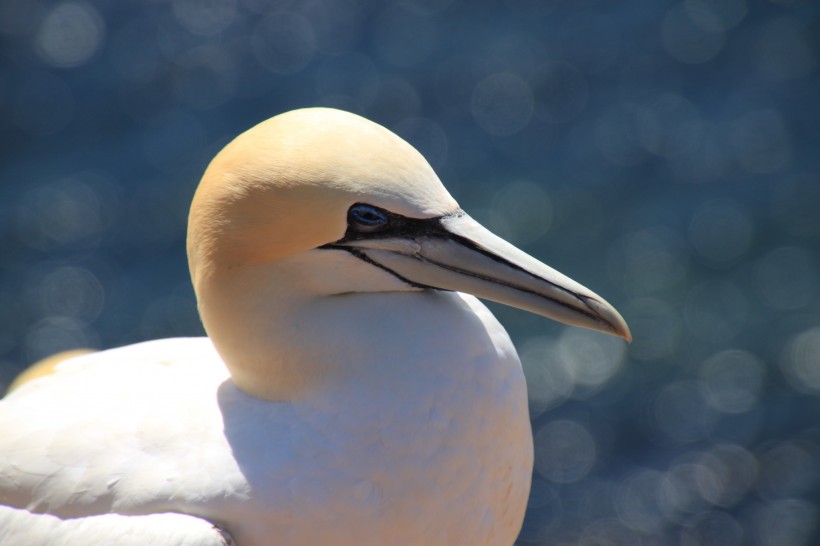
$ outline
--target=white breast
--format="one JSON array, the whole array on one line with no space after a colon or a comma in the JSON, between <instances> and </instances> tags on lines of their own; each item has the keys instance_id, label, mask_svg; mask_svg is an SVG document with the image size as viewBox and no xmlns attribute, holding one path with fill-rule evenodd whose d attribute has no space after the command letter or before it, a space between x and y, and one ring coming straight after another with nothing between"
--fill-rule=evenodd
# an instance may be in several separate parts
<instances>
[{"instance_id":1,"label":"white breast","mask_svg":"<svg viewBox=\"0 0 820 546\"><path fill-rule=\"evenodd\" d=\"M162 340L99 353L66 364L55 378L36 381L1 402L0 421L0 502L68 517L113 512L127 514L178 511L202 516L224 526L241 546L307 544L511 544L521 524L529 488L532 454L524 377L508 335L482 304L468 295L436 293L424 297L413 295L410 308L402 308L396 329L414 316L423 317L424 346L396 348L394 340L372 339L371 351L392 350L382 355L382 366L357 380L331 384L326 391L290 404L253 399L235 388L207 338Z\"/></svg>"}]
</instances>

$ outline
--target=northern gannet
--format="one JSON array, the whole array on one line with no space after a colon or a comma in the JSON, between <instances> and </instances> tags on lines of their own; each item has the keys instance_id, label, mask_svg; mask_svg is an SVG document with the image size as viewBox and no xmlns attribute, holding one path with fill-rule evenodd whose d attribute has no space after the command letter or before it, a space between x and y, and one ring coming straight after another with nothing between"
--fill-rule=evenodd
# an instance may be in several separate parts
<instances>
[{"instance_id":1,"label":"northern gannet","mask_svg":"<svg viewBox=\"0 0 820 546\"><path fill-rule=\"evenodd\" d=\"M187 247L191 274L207 338L157 340L82 356L60 364L54 374L24 384L0 402L0 521L0 528L27 519L52 538L84 526L88 544L109 544L126 535L160 543L164 524L184 535L186 525L216 525L241 546L336 544L510 545L520 530L530 485L533 451L525 382L518 356L505 330L475 296L511 305L564 322L630 339L629 329L615 309L594 293L492 234L460 209L424 158L410 145L381 126L350 113L314 107L275 116L235 138L210 163L194 196L189 219Z\"/></svg>"}]
</instances>

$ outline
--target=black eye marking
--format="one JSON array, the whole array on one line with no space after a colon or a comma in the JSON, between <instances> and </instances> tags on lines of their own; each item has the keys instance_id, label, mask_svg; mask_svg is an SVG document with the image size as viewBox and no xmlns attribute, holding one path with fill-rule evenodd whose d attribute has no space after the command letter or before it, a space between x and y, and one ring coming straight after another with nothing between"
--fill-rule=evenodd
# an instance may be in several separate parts
<instances>
[{"instance_id":1,"label":"black eye marking","mask_svg":"<svg viewBox=\"0 0 820 546\"><path fill-rule=\"evenodd\" d=\"M377 207L362 203L356 203L349 208L347 217L348 223L348 228L353 231L361 233L372 233L384 230L389 227L390 223L389 213Z\"/></svg>"},{"instance_id":2,"label":"black eye marking","mask_svg":"<svg viewBox=\"0 0 820 546\"><path fill-rule=\"evenodd\" d=\"M343 237L335 242L323 245L317 248L324 249L343 250L369 264L385 271L408 285L422 289L435 289L432 287L411 281L370 257L365 250L356 246L354 242L367 240L397 238L414 239L422 237L448 237L452 235L441 225L442 216L420 219L408 217L365 203L355 203L347 211L347 230ZM458 216L465 214L459 210L451 215Z\"/></svg>"},{"instance_id":3,"label":"black eye marking","mask_svg":"<svg viewBox=\"0 0 820 546\"><path fill-rule=\"evenodd\" d=\"M371 239L404 238L435 237L451 237L448 231L442 226L441 221L445 216L418 219L404 216L366 203L355 203L347 210L347 230L343 237L337 241L320 246L319 248L337 248L341 245L355 241ZM459 216L465 214L460 210L446 216Z\"/></svg>"}]
</instances>

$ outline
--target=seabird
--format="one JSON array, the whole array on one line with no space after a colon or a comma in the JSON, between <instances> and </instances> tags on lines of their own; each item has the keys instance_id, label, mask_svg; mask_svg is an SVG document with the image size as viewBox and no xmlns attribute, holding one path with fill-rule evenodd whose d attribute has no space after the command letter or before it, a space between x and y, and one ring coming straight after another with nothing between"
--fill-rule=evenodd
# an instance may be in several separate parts
<instances>
[{"instance_id":1,"label":"seabird","mask_svg":"<svg viewBox=\"0 0 820 546\"><path fill-rule=\"evenodd\" d=\"M476 296L524 309L559 321L630 339L628 327L616 310L596 294L492 234L460 209L421 154L395 134L361 117L334 109L312 108L283 113L252 128L227 145L209 165L193 199L189 218L187 252L200 315L208 337L159 340L80 356L59 364L53 373L22 385L0 402L0 509L0 538L7 529L6 545L85 535L84 544L122 543L122 537L160 544L215 544L232 539L240 546L336 544L511 545L520 530L529 493L533 455L525 382L518 356L505 330Z\"/></svg>"}]
</instances>

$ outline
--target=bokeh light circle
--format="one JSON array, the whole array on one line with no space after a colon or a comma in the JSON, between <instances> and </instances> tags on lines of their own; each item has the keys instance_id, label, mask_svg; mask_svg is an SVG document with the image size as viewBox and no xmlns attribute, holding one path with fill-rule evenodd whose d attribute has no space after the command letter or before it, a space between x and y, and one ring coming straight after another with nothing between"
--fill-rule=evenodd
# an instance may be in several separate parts
<instances>
[{"instance_id":1,"label":"bokeh light circle","mask_svg":"<svg viewBox=\"0 0 820 546\"><path fill-rule=\"evenodd\" d=\"M802 332L794 337L787 346L780 360L780 367L789 383L796 391L812 394L820 394L820 327L815 327Z\"/></svg>"},{"instance_id":2,"label":"bokeh light circle","mask_svg":"<svg viewBox=\"0 0 820 546\"><path fill-rule=\"evenodd\" d=\"M489 76L477 84L472 92L471 108L474 119L481 128L492 135L499 136L506 136L511 135L521 130L529 123L534 107L534 99L530 88L526 81L516 75L509 73L497 73Z\"/></svg>"},{"instance_id":3,"label":"bokeh light circle","mask_svg":"<svg viewBox=\"0 0 820 546\"><path fill-rule=\"evenodd\" d=\"M550 481L556 483L570 483L580 480L590 472L597 459L597 449L593 438L587 429L577 422L569 420L557 420L549 423L539 429L534 436L534 443L536 448L535 471Z\"/></svg>"},{"instance_id":4,"label":"bokeh light circle","mask_svg":"<svg viewBox=\"0 0 820 546\"><path fill-rule=\"evenodd\" d=\"M93 6L85 2L65 2L56 5L46 16L35 38L37 51L40 57L47 63L53 66L65 68L79 66L87 63L100 48L105 38L105 23Z\"/></svg>"},{"instance_id":5,"label":"bokeh light circle","mask_svg":"<svg viewBox=\"0 0 820 546\"><path fill-rule=\"evenodd\" d=\"M758 402L765 377L765 368L762 362L752 354L742 350L729 350L720 352L711 356L702 363L699 374L705 397L711 405L722 412L731 413L742 413L750 410L755 407Z\"/></svg>"}]
</instances>

